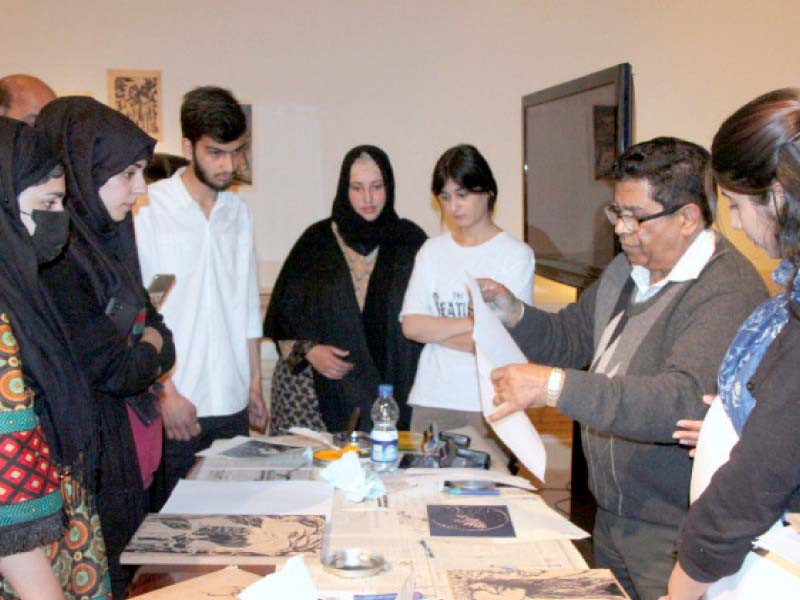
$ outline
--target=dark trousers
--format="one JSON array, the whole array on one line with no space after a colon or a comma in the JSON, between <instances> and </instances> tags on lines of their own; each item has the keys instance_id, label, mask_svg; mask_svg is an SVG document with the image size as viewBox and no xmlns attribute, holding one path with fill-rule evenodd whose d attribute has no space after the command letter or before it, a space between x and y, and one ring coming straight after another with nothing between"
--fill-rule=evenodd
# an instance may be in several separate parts
<instances>
[{"instance_id":1,"label":"dark trousers","mask_svg":"<svg viewBox=\"0 0 800 600\"><path fill-rule=\"evenodd\" d=\"M224 439L244 435L249 435L249 421L247 409L230 415L203 417L198 419L201 429L199 434L188 441L180 441L164 438L164 456L162 474L158 481L159 493L160 498L154 500L158 510L168 497L181 478L185 477L194 464L196 453L208 448L216 439Z\"/></svg>"},{"instance_id":2,"label":"dark trousers","mask_svg":"<svg viewBox=\"0 0 800 600\"><path fill-rule=\"evenodd\" d=\"M655 600L666 594L668 579L674 566L678 531L678 525L671 527L619 516L598 507L593 534L596 568L607 568L611 570L624 589L633 600Z\"/></svg>"}]
</instances>

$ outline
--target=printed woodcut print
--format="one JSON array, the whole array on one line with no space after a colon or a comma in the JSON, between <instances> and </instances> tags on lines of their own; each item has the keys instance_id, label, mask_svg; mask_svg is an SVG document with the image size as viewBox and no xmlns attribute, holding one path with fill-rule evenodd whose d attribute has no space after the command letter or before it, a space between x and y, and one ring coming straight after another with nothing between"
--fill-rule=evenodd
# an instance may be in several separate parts
<instances>
[{"instance_id":1,"label":"printed woodcut print","mask_svg":"<svg viewBox=\"0 0 800 600\"><path fill-rule=\"evenodd\" d=\"M250 439L238 445L221 452L220 455L231 458L260 458L270 456L294 449L289 446L267 442L262 440L254 440Z\"/></svg>"},{"instance_id":2,"label":"printed woodcut print","mask_svg":"<svg viewBox=\"0 0 800 600\"><path fill-rule=\"evenodd\" d=\"M430 536L485 537L516 537L507 506L501 505L428 505L427 508Z\"/></svg>"},{"instance_id":3,"label":"printed woodcut print","mask_svg":"<svg viewBox=\"0 0 800 600\"><path fill-rule=\"evenodd\" d=\"M617 128L616 119L617 107L594 105L593 111L594 170L595 179L604 179L612 177L613 164L616 157L616 148Z\"/></svg>"},{"instance_id":4,"label":"printed woodcut print","mask_svg":"<svg viewBox=\"0 0 800 600\"><path fill-rule=\"evenodd\" d=\"M601 569L574 571L526 570L509 569L507 570L453 570L447 572L452 597L461 600L560 600L564 599L585 600L616 600L629 598L622 590L609 570Z\"/></svg>"},{"instance_id":5,"label":"printed woodcut print","mask_svg":"<svg viewBox=\"0 0 800 600\"><path fill-rule=\"evenodd\" d=\"M163 139L162 118L162 96L161 71L121 70L107 69L108 89L108 105L116 110L120 111L131 119L150 136L160 141Z\"/></svg>"},{"instance_id":6,"label":"printed woodcut print","mask_svg":"<svg viewBox=\"0 0 800 600\"><path fill-rule=\"evenodd\" d=\"M231 515L187 515L149 514L123 553L122 560L123 564L242 564L263 563L265 558L285 558L298 554L319 555L322 545L325 521L324 515L282 515L243 516Z\"/></svg>"}]
</instances>

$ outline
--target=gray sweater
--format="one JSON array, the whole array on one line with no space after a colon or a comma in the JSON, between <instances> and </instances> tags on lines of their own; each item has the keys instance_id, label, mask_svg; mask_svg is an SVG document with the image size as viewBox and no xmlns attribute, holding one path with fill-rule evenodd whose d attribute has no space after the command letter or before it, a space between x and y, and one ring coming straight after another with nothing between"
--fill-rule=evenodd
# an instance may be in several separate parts
<instances>
[{"instance_id":1,"label":"gray sweater","mask_svg":"<svg viewBox=\"0 0 800 600\"><path fill-rule=\"evenodd\" d=\"M614 357L621 367L613 376L579 370L591 364L597 345L632 269L624 253L616 257L594 284L575 302L554 315L526 305L523 317L511 333L530 361L568 369L557 408L581 423L583 447L589 468L590 487L600 507L621 516L677 527L687 512L691 462L686 448L676 444L672 436L678 418L701 419L706 411L701 395L716 392L716 374L724 353L744 318L767 296L765 285L754 268L725 238L717 235L715 252L696 280L669 283L650 300L626 306L627 320L620 334Z\"/></svg>"}]
</instances>

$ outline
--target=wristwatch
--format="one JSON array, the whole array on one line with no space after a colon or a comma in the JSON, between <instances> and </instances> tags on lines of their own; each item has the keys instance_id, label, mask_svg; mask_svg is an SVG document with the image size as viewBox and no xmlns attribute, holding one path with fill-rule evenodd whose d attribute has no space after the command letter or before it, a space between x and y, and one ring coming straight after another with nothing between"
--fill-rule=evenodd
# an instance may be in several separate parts
<instances>
[{"instance_id":1,"label":"wristwatch","mask_svg":"<svg viewBox=\"0 0 800 600\"><path fill-rule=\"evenodd\" d=\"M547 406L555 407L560 396L564 381L565 373L563 369L556 367L552 368L547 382L546 391Z\"/></svg>"}]
</instances>

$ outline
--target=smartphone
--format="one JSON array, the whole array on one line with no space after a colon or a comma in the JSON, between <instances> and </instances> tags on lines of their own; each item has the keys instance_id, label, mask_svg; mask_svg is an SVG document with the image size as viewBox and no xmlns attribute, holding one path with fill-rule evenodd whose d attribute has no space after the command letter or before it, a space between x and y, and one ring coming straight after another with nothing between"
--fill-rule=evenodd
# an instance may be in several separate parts
<instances>
[{"instance_id":1,"label":"smartphone","mask_svg":"<svg viewBox=\"0 0 800 600\"><path fill-rule=\"evenodd\" d=\"M153 278L147 289L152 305L159 311L175 283L175 274L156 274Z\"/></svg>"}]
</instances>

